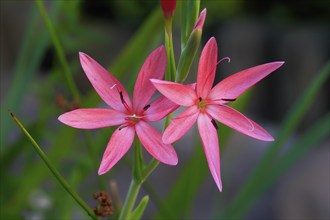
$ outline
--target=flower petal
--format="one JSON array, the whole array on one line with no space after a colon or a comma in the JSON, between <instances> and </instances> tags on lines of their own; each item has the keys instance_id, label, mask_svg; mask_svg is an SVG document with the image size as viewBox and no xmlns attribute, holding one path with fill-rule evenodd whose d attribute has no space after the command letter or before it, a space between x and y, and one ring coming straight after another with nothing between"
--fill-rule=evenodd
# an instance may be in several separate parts
<instances>
[{"instance_id":1,"label":"flower petal","mask_svg":"<svg viewBox=\"0 0 330 220\"><path fill-rule=\"evenodd\" d=\"M59 116L58 120L65 124L75 128L86 129L92 129L111 126L119 125L124 123L125 121L125 114L121 112L115 110L109 109L101 109L99 108L95 109L89 108L91 109L77 109L63 114Z\"/></svg>"},{"instance_id":2,"label":"flower petal","mask_svg":"<svg viewBox=\"0 0 330 220\"><path fill-rule=\"evenodd\" d=\"M197 122L198 124L198 128L201 138L204 150L210 171L214 179L221 193L222 190L222 185L220 173L220 157L218 139L218 135L216 129L212 123L211 121L212 119L206 114L201 113L198 118Z\"/></svg>"},{"instance_id":3,"label":"flower petal","mask_svg":"<svg viewBox=\"0 0 330 220\"><path fill-rule=\"evenodd\" d=\"M135 125L136 132L142 144L149 153L156 159L163 163L170 165L175 165L179 162L178 161L177 155L172 145L168 144L164 144L161 139L161 134L153 127L147 123L143 121L141 121Z\"/></svg>"},{"instance_id":4,"label":"flower petal","mask_svg":"<svg viewBox=\"0 0 330 220\"><path fill-rule=\"evenodd\" d=\"M228 106L209 105L207 108L207 113L208 113L214 118L220 122L244 134L256 139L266 141L273 141L274 139L271 135L260 126L253 121L234 109L233 109Z\"/></svg>"},{"instance_id":5,"label":"flower petal","mask_svg":"<svg viewBox=\"0 0 330 220\"><path fill-rule=\"evenodd\" d=\"M160 120L175 110L180 106L175 103L171 101L167 98L163 96L162 96L151 103L149 108L145 110L144 115L144 120L147 121L151 121L151 122Z\"/></svg>"},{"instance_id":6,"label":"flower petal","mask_svg":"<svg viewBox=\"0 0 330 220\"><path fill-rule=\"evenodd\" d=\"M126 110L122 102L120 92L122 92L123 97L128 106L131 108L131 103L130 98L127 93L125 89L119 81L110 73L94 60L86 54L79 52L80 59L81 65L89 80L100 97L110 106L114 109L121 111L126 112Z\"/></svg>"},{"instance_id":7,"label":"flower petal","mask_svg":"<svg viewBox=\"0 0 330 220\"><path fill-rule=\"evenodd\" d=\"M103 155L103 156L98 172L99 176L105 173L111 169L127 152L133 143L135 132L134 128L127 126L129 127L125 127L116 129L111 138Z\"/></svg>"},{"instance_id":8,"label":"flower petal","mask_svg":"<svg viewBox=\"0 0 330 220\"><path fill-rule=\"evenodd\" d=\"M204 48L200 57L198 68L197 81L197 93L198 97L205 98L206 98L210 91L212 87L214 81L217 63L217 59L218 51L217 43L214 37L212 37L207 43Z\"/></svg>"},{"instance_id":9,"label":"flower petal","mask_svg":"<svg viewBox=\"0 0 330 220\"><path fill-rule=\"evenodd\" d=\"M230 76L226 78L217 84L210 92L209 99L215 100L226 99L235 99L249 88L268 75L277 69L285 63L283 62L273 62L257 66L241 71Z\"/></svg>"},{"instance_id":10,"label":"flower petal","mask_svg":"<svg viewBox=\"0 0 330 220\"><path fill-rule=\"evenodd\" d=\"M164 75L166 68L166 64L167 60L166 56L165 47L161 46L152 52L145 61L139 73L137 80L135 84L133 98L133 104L136 112L144 108L152 96L156 89L150 81L151 78L158 79L162 79Z\"/></svg>"},{"instance_id":11,"label":"flower petal","mask_svg":"<svg viewBox=\"0 0 330 220\"><path fill-rule=\"evenodd\" d=\"M202 30L203 28L204 22L206 17L206 13L207 11L205 7L201 12L198 19L197 20L194 27L192 33L195 29L199 29Z\"/></svg>"},{"instance_id":12,"label":"flower petal","mask_svg":"<svg viewBox=\"0 0 330 220\"><path fill-rule=\"evenodd\" d=\"M182 137L193 125L196 121L199 114L199 111L195 105L192 106L188 108L177 117L173 119L172 120L172 121L169 125L165 130L163 134L163 138L162 139L164 143L172 143L176 141Z\"/></svg>"},{"instance_id":13,"label":"flower petal","mask_svg":"<svg viewBox=\"0 0 330 220\"><path fill-rule=\"evenodd\" d=\"M186 106L190 106L194 104L196 99L197 99L196 92L189 86L183 85L178 83L161 80L153 79L151 79L151 81L159 92L172 101L179 105Z\"/></svg>"}]
</instances>

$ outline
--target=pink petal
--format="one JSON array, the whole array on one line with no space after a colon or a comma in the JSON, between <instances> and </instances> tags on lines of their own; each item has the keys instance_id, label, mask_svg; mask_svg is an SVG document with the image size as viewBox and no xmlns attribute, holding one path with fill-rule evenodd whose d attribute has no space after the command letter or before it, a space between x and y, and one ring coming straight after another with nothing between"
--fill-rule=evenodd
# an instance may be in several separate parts
<instances>
[{"instance_id":1,"label":"pink petal","mask_svg":"<svg viewBox=\"0 0 330 220\"><path fill-rule=\"evenodd\" d=\"M178 162L177 154L171 144L164 144L161 139L161 134L153 127L147 123L143 121L141 121L135 125L136 132L142 144L149 153L156 159L163 163L170 165L176 165Z\"/></svg>"},{"instance_id":2,"label":"pink petal","mask_svg":"<svg viewBox=\"0 0 330 220\"><path fill-rule=\"evenodd\" d=\"M95 109L77 109L63 114L59 116L58 120L65 124L75 128L86 129L92 129L111 126L119 125L124 123L125 121L125 114L121 112L115 110L109 109L102 109L99 108Z\"/></svg>"},{"instance_id":3,"label":"pink petal","mask_svg":"<svg viewBox=\"0 0 330 220\"><path fill-rule=\"evenodd\" d=\"M209 99L215 100L224 99L235 99L249 88L268 75L277 69L285 63L283 62L273 62L257 66L241 71L226 78L217 84L210 92Z\"/></svg>"},{"instance_id":4,"label":"pink petal","mask_svg":"<svg viewBox=\"0 0 330 220\"><path fill-rule=\"evenodd\" d=\"M152 84L149 79L151 78L158 79L162 79L164 75L166 68L166 64L167 60L166 56L165 47L161 46L152 52L145 61L139 73L137 80L135 84L133 99L133 104L136 111L142 110L144 106L145 107L152 96L156 89Z\"/></svg>"},{"instance_id":5,"label":"pink petal","mask_svg":"<svg viewBox=\"0 0 330 220\"><path fill-rule=\"evenodd\" d=\"M201 12L199 17L195 24L193 31L196 29L202 29L203 27L206 16L206 13L207 11L205 7Z\"/></svg>"},{"instance_id":6,"label":"pink petal","mask_svg":"<svg viewBox=\"0 0 330 220\"><path fill-rule=\"evenodd\" d=\"M103 100L110 106L114 109L121 111L126 112L126 110L123 104L121 99L120 92L122 93L124 100L131 109L131 103L130 98L127 93L125 89L120 82L99 64L94 60L86 54L79 52L81 65L91 83L96 91Z\"/></svg>"},{"instance_id":7,"label":"pink petal","mask_svg":"<svg viewBox=\"0 0 330 220\"><path fill-rule=\"evenodd\" d=\"M218 135L216 130L214 126L211 121L212 119L206 114L200 114L197 121L198 125L198 129L200 134L204 150L207 160L209 168L214 180L216 183L220 191L222 191L222 185L220 173L220 157L218 139Z\"/></svg>"},{"instance_id":8,"label":"pink petal","mask_svg":"<svg viewBox=\"0 0 330 220\"><path fill-rule=\"evenodd\" d=\"M135 131L133 127L124 127L120 129L116 129L112 136L104 153L103 156L98 172L99 176L105 173L111 169L127 152L131 146L133 142L135 133Z\"/></svg>"},{"instance_id":9,"label":"pink petal","mask_svg":"<svg viewBox=\"0 0 330 220\"><path fill-rule=\"evenodd\" d=\"M163 96L162 96L151 103L149 108L147 108L144 112L144 120L147 121L156 121L160 120L175 110L180 106L175 103L171 101L167 98Z\"/></svg>"},{"instance_id":10,"label":"pink petal","mask_svg":"<svg viewBox=\"0 0 330 220\"><path fill-rule=\"evenodd\" d=\"M179 105L186 106L190 106L194 104L197 98L196 93L190 86L186 86L178 83L161 80L153 79L151 79L151 81L159 92L172 101Z\"/></svg>"},{"instance_id":11,"label":"pink petal","mask_svg":"<svg viewBox=\"0 0 330 220\"><path fill-rule=\"evenodd\" d=\"M273 141L274 139L271 135L260 126L253 121L234 109L230 108L229 106L209 105L207 108L207 113L208 113L214 118L220 122L244 134L256 139L266 141Z\"/></svg>"},{"instance_id":12,"label":"pink petal","mask_svg":"<svg viewBox=\"0 0 330 220\"><path fill-rule=\"evenodd\" d=\"M196 121L199 114L199 111L195 105L192 106L188 108L177 117L173 119L169 126L166 128L163 134L163 139L162 137L163 142L168 144L176 141L182 137L193 125Z\"/></svg>"},{"instance_id":13,"label":"pink petal","mask_svg":"<svg viewBox=\"0 0 330 220\"><path fill-rule=\"evenodd\" d=\"M207 43L204 48L200 57L198 68L197 83L197 91L198 97L205 98L206 98L210 91L212 87L214 81L217 63L217 56L218 52L217 43L214 37L212 37Z\"/></svg>"}]
</instances>

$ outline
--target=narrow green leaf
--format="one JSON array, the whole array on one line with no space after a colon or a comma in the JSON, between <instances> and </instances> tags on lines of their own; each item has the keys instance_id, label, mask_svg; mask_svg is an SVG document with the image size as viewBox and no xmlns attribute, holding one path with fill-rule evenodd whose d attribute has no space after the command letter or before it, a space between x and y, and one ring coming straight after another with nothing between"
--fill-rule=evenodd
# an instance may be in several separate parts
<instances>
[{"instance_id":1,"label":"narrow green leaf","mask_svg":"<svg viewBox=\"0 0 330 220\"><path fill-rule=\"evenodd\" d=\"M71 72L67 59L66 59L64 50L61 44L57 33L50 18L49 17L47 12L42 1L43 0L35 0L43 19L50 35L55 50L60 63L63 69L63 71L64 77L69 88L75 100L80 103L80 95L77 87L74 81L72 72Z\"/></svg>"},{"instance_id":2,"label":"narrow green leaf","mask_svg":"<svg viewBox=\"0 0 330 220\"><path fill-rule=\"evenodd\" d=\"M144 196L135 210L129 215L128 219L132 219L137 220L141 219L142 216L147 205L149 201L149 196Z\"/></svg>"},{"instance_id":3,"label":"narrow green leaf","mask_svg":"<svg viewBox=\"0 0 330 220\"><path fill-rule=\"evenodd\" d=\"M90 208L80 197L71 187L68 183L48 158L31 135L29 133L21 123L16 116L11 113L11 117L12 116L14 120L20 128L30 141L39 155L56 178L59 182L64 188L72 197L86 212L89 216L96 220L98 219Z\"/></svg>"},{"instance_id":4,"label":"narrow green leaf","mask_svg":"<svg viewBox=\"0 0 330 220\"><path fill-rule=\"evenodd\" d=\"M9 109L14 110L12 109L19 110L21 107L23 98L26 94L26 92L33 81L35 75L39 66L43 55L46 49L50 42L49 36L46 31L42 31L37 35L35 34L37 27L39 19L37 11L32 9L30 19L27 24L25 33L23 38L23 42L15 64L13 75L14 76L7 95L6 95L4 103L1 106L1 125L0 133L1 145L6 152L8 132L11 128L10 118L7 115L7 110ZM60 6L62 5L62 1L55 1L51 9L51 16L55 21L60 11Z\"/></svg>"}]
</instances>

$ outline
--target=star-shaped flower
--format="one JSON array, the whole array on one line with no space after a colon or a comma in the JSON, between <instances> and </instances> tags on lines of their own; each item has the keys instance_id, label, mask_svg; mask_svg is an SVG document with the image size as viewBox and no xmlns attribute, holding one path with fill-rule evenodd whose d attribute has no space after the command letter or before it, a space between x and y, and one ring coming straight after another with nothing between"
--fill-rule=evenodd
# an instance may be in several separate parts
<instances>
[{"instance_id":1,"label":"star-shaped flower","mask_svg":"<svg viewBox=\"0 0 330 220\"><path fill-rule=\"evenodd\" d=\"M110 170L124 155L128 151L132 144L136 133L143 146L153 157L162 162L169 165L176 165L178 161L177 155L173 147L169 144L162 143L161 135L156 129L147 123L157 121L163 118L179 106L163 96L150 103L149 102L156 89L150 81L150 78L162 79L164 75L166 67L166 53L163 45L149 55L142 67L140 71L134 89L133 102L120 82L99 64L89 56L81 52L79 53L81 65L87 76L98 94L112 109L106 108L94 108L78 109L62 114L58 119L63 123L75 128L86 129L92 129L104 127L120 125L113 133L105 151L98 171L99 175L103 174Z\"/></svg>"},{"instance_id":2,"label":"star-shaped flower","mask_svg":"<svg viewBox=\"0 0 330 220\"><path fill-rule=\"evenodd\" d=\"M202 52L199 62L196 89L189 88L178 83L155 79L150 79L159 92L172 101L179 105L189 107L177 117L173 119L171 123L166 129L162 139L164 143L169 144L174 142L181 138L193 125L197 120L198 129L211 173L220 191L222 190L222 184L220 174L220 159L218 139L215 119L224 124L244 134L259 140L268 141L274 141L273 137L257 124L239 112L226 105L227 102L233 101L246 90L275 70L281 66L285 62L274 62L261 65L244 70L232 75L220 82L212 88L216 71L218 50L216 40L212 37L205 46Z\"/></svg>"}]
</instances>

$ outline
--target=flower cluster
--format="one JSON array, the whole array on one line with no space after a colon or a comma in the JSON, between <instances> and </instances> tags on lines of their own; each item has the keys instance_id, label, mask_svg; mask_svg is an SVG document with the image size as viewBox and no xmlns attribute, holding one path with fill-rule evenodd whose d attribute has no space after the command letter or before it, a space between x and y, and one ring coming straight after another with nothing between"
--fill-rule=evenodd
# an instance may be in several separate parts
<instances>
[{"instance_id":1,"label":"flower cluster","mask_svg":"<svg viewBox=\"0 0 330 220\"><path fill-rule=\"evenodd\" d=\"M259 81L280 67L285 62L272 62L246 69L230 76L217 84L212 88L214 82L217 65L225 58L218 61L218 49L216 41L213 36L206 44L202 52L199 60L196 84L186 85L163 80L167 61L165 47L161 46L152 52L145 61L140 71L135 84L132 100L123 86L115 77L89 56L83 53L79 54L82 67L92 85L98 94L110 108L92 108L78 109L62 114L58 119L63 123L75 128L86 129L92 129L111 126L119 126L112 135L105 151L98 171L99 175L106 173L124 156L131 146L136 135L146 150L156 159L165 164L174 165L178 164L178 158L172 144L178 140L197 122L198 129L210 171L220 191L222 187L220 171L220 157L216 120L244 134L256 139L264 141L274 141L273 137L259 125L239 112L227 105L227 103L234 101L244 92ZM148 123L161 120L180 106L188 107L179 115L173 119L163 134ZM165 16L172 16L175 8L175 1L161 1ZM149 101L157 89L163 96L151 102ZM203 26L206 11L202 12L201 18L197 22L197 27Z\"/></svg>"}]
</instances>

